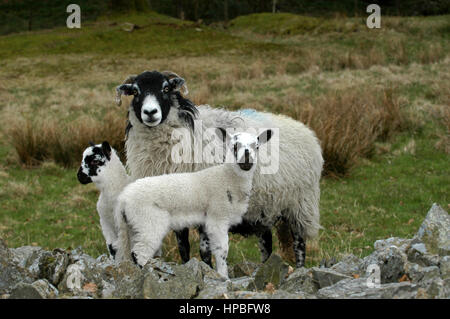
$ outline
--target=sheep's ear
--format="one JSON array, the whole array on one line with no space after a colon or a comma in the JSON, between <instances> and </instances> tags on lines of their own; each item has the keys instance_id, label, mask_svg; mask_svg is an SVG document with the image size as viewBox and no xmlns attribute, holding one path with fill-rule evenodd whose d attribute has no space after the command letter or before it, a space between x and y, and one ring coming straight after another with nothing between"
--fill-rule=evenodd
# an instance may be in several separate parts
<instances>
[{"instance_id":1,"label":"sheep's ear","mask_svg":"<svg viewBox=\"0 0 450 319\"><path fill-rule=\"evenodd\" d=\"M128 95L133 95L134 93L134 83L137 76L138 75L129 75L122 83L122 84L117 87L116 88L116 96L115 100L117 105L120 106L122 102L121 97L123 94Z\"/></svg>"},{"instance_id":2,"label":"sheep's ear","mask_svg":"<svg viewBox=\"0 0 450 319\"><path fill-rule=\"evenodd\" d=\"M169 84L170 82L170 80L177 78L178 78L184 82L177 87L179 88L174 90L180 90L180 88L183 88L183 94L186 95L189 93L187 86L184 79L182 78L177 74L175 72L166 70L167 71L162 71L161 73L166 76L169 80ZM175 80L175 82L179 81L180 80Z\"/></svg>"},{"instance_id":3,"label":"sheep's ear","mask_svg":"<svg viewBox=\"0 0 450 319\"><path fill-rule=\"evenodd\" d=\"M273 131L270 129L267 130L262 132L258 137L258 143L261 145L269 141L273 135Z\"/></svg>"},{"instance_id":4,"label":"sheep's ear","mask_svg":"<svg viewBox=\"0 0 450 319\"><path fill-rule=\"evenodd\" d=\"M105 140L102 144L102 151L104 155L105 155L108 160L112 159L111 158L111 152L112 152L110 144L106 141Z\"/></svg>"},{"instance_id":5,"label":"sheep's ear","mask_svg":"<svg viewBox=\"0 0 450 319\"><path fill-rule=\"evenodd\" d=\"M184 84L185 84L185 80L183 78L179 77L174 77L176 78L169 79L169 84L172 90L175 91L179 91Z\"/></svg>"},{"instance_id":6,"label":"sheep's ear","mask_svg":"<svg viewBox=\"0 0 450 319\"><path fill-rule=\"evenodd\" d=\"M224 143L228 144L231 139L231 137L228 133L224 128L216 128L216 132L217 136L221 138L222 139Z\"/></svg>"}]
</instances>

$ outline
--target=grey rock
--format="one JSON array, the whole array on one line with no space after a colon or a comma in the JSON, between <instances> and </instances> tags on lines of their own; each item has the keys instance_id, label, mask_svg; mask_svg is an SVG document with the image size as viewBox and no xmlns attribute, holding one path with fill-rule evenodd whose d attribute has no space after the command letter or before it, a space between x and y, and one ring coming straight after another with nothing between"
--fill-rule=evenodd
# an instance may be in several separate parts
<instances>
[{"instance_id":1,"label":"grey rock","mask_svg":"<svg viewBox=\"0 0 450 319\"><path fill-rule=\"evenodd\" d=\"M103 283L105 281L110 281L112 274L108 272L108 268L102 267L103 265L97 263L95 259L85 254L80 254L75 257L71 255L71 261L76 261L68 266L63 276L58 285L58 290L64 294L68 294L91 297L102 297Z\"/></svg>"},{"instance_id":2,"label":"grey rock","mask_svg":"<svg viewBox=\"0 0 450 319\"><path fill-rule=\"evenodd\" d=\"M413 283L417 283L426 282L430 280L432 280L436 278L439 278L440 274L440 270L437 266L433 266L423 267L417 264L412 263L409 263L405 264L405 272L408 277Z\"/></svg>"},{"instance_id":3,"label":"grey rock","mask_svg":"<svg viewBox=\"0 0 450 319\"><path fill-rule=\"evenodd\" d=\"M400 249L396 246L391 246L383 250L377 250L370 255L364 258L360 266L360 271L365 274L369 266L374 265L378 266L380 270L381 280L381 284L388 283L398 282L400 278L405 274L404 267L407 260L406 254Z\"/></svg>"},{"instance_id":4,"label":"grey rock","mask_svg":"<svg viewBox=\"0 0 450 319\"><path fill-rule=\"evenodd\" d=\"M450 217L447 212L435 203L429 211L424 221L420 227L415 237L424 243L429 253L434 254L438 254L441 256L450 255Z\"/></svg>"},{"instance_id":5,"label":"grey rock","mask_svg":"<svg viewBox=\"0 0 450 319\"><path fill-rule=\"evenodd\" d=\"M419 288L417 294L417 298L422 299L450 299L450 280L448 279L444 280L440 278L435 278L432 280L428 281L421 285L421 288Z\"/></svg>"},{"instance_id":6,"label":"grey rock","mask_svg":"<svg viewBox=\"0 0 450 319\"><path fill-rule=\"evenodd\" d=\"M280 289L295 294L313 294L317 292L318 288L318 284L314 281L311 269L303 268L298 268L280 285Z\"/></svg>"},{"instance_id":7,"label":"grey rock","mask_svg":"<svg viewBox=\"0 0 450 319\"><path fill-rule=\"evenodd\" d=\"M116 266L112 265L108 265L107 261L102 268L105 272L106 278L102 278L101 289L102 287L101 296L103 298L112 298L110 297L128 299L143 298L142 290L144 279L145 267L143 271L131 261L125 261Z\"/></svg>"},{"instance_id":8,"label":"grey rock","mask_svg":"<svg viewBox=\"0 0 450 319\"><path fill-rule=\"evenodd\" d=\"M10 248L10 250L13 262L15 262L19 267L23 268L27 268L32 262L30 262L33 256L39 255L39 252L44 251L41 247L33 246L21 246L23 247L14 248ZM37 274L38 272L39 267L35 267L37 268Z\"/></svg>"},{"instance_id":9,"label":"grey rock","mask_svg":"<svg viewBox=\"0 0 450 319\"><path fill-rule=\"evenodd\" d=\"M359 278L357 279L347 279L340 281L334 285L321 289L317 293L317 298L346 299L358 299L362 298L373 299L384 299L388 298L391 299L406 299L415 298L417 294L417 286L410 283L411 282L406 282L383 284L373 288L369 287L366 278Z\"/></svg>"},{"instance_id":10,"label":"grey rock","mask_svg":"<svg viewBox=\"0 0 450 319\"><path fill-rule=\"evenodd\" d=\"M333 270L325 268L321 268L313 267L312 269L312 273L313 279L317 284L319 288L322 288L330 286L342 280L351 278L351 277L339 273Z\"/></svg>"},{"instance_id":11,"label":"grey rock","mask_svg":"<svg viewBox=\"0 0 450 319\"><path fill-rule=\"evenodd\" d=\"M41 278L40 280L36 281L31 284L21 282L14 286L9 297L11 299L42 299L55 298L59 295L57 289L46 280Z\"/></svg>"},{"instance_id":12,"label":"grey rock","mask_svg":"<svg viewBox=\"0 0 450 319\"><path fill-rule=\"evenodd\" d=\"M14 262L12 254L4 242L0 238L0 295L7 294L11 291L12 287L21 282L26 283L31 283L37 278L31 273L25 269L20 267Z\"/></svg>"},{"instance_id":13,"label":"grey rock","mask_svg":"<svg viewBox=\"0 0 450 319\"><path fill-rule=\"evenodd\" d=\"M198 299L223 299L227 298L228 294L232 289L231 285L231 281L226 281L208 278L206 278L202 289L195 298Z\"/></svg>"},{"instance_id":14,"label":"grey rock","mask_svg":"<svg viewBox=\"0 0 450 319\"><path fill-rule=\"evenodd\" d=\"M426 248L426 246L424 243L418 242L418 239L415 239L416 243L412 245L409 248L406 253L407 253L407 257L408 261L419 264L420 265L425 267L430 266L438 266L440 261L440 259L439 255L435 254L430 254Z\"/></svg>"},{"instance_id":15,"label":"grey rock","mask_svg":"<svg viewBox=\"0 0 450 319\"><path fill-rule=\"evenodd\" d=\"M385 250L393 245L403 251L405 251L409 245L410 245L412 240L411 239L407 239L395 237L391 237L391 238L380 240L375 241L374 246L375 250L382 251L380 250Z\"/></svg>"},{"instance_id":16,"label":"grey rock","mask_svg":"<svg viewBox=\"0 0 450 319\"><path fill-rule=\"evenodd\" d=\"M68 266L70 261L70 258L68 253L61 249L56 249L51 253L46 253L42 254L39 260L39 278L44 278L48 280L53 285L57 286L63 277Z\"/></svg>"},{"instance_id":17,"label":"grey rock","mask_svg":"<svg viewBox=\"0 0 450 319\"><path fill-rule=\"evenodd\" d=\"M253 262L248 261L244 261L244 262L239 263L229 268L229 277L232 278L236 278L246 276L254 276L257 270L260 266L262 264L258 264Z\"/></svg>"},{"instance_id":18,"label":"grey rock","mask_svg":"<svg viewBox=\"0 0 450 319\"><path fill-rule=\"evenodd\" d=\"M272 254L263 265L259 267L255 275L255 282L256 288L263 291L268 283L272 283L276 289L280 286L287 276L288 272L289 265L283 261L281 257L276 254Z\"/></svg>"},{"instance_id":19,"label":"grey rock","mask_svg":"<svg viewBox=\"0 0 450 319\"><path fill-rule=\"evenodd\" d=\"M231 280L231 290L236 291L243 291L241 290L251 291L256 290L255 282L253 277L243 276L245 277L233 278Z\"/></svg>"},{"instance_id":20,"label":"grey rock","mask_svg":"<svg viewBox=\"0 0 450 319\"><path fill-rule=\"evenodd\" d=\"M295 294L291 293L281 290L277 290L273 293L265 292L261 292L241 291L237 291L226 294L226 298L233 299L314 299L314 296L308 295L304 293Z\"/></svg>"},{"instance_id":21,"label":"grey rock","mask_svg":"<svg viewBox=\"0 0 450 319\"><path fill-rule=\"evenodd\" d=\"M445 256L440 260L440 264L439 264L441 276L444 280L446 279L450 279L450 256Z\"/></svg>"},{"instance_id":22,"label":"grey rock","mask_svg":"<svg viewBox=\"0 0 450 319\"><path fill-rule=\"evenodd\" d=\"M174 265L172 266L167 263L161 262L154 262L152 261L145 266L145 275L143 283L143 297L151 299L187 299L196 297L203 286L202 272L192 272L192 265Z\"/></svg>"},{"instance_id":23,"label":"grey rock","mask_svg":"<svg viewBox=\"0 0 450 319\"><path fill-rule=\"evenodd\" d=\"M359 265L362 261L363 260L359 258L352 254L347 254L337 263L330 268L330 269L342 274L349 276L360 275L360 272Z\"/></svg>"}]
</instances>

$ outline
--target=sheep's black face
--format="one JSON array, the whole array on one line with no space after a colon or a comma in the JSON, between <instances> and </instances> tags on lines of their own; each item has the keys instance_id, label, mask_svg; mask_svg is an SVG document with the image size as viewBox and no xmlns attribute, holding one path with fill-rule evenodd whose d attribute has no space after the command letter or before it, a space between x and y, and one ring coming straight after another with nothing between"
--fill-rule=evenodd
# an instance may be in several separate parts
<instances>
[{"instance_id":1,"label":"sheep's black face","mask_svg":"<svg viewBox=\"0 0 450 319\"><path fill-rule=\"evenodd\" d=\"M193 124L193 118L197 112L194 105L188 100L183 98L178 91L184 83L184 79L178 77L170 78L164 74L157 71L146 71L135 77L133 83L123 84L116 89L126 95L133 95L132 108L138 120L143 124L149 127L154 127L162 123L167 119L172 107L178 108L179 116L186 120L186 112L191 118L187 120L188 124ZM178 105L172 105L176 99Z\"/></svg>"},{"instance_id":2,"label":"sheep's black face","mask_svg":"<svg viewBox=\"0 0 450 319\"><path fill-rule=\"evenodd\" d=\"M102 144L94 145L87 148L83 153L83 157L82 162L77 174L77 178L81 184L87 184L93 182L92 178L97 176L106 163L110 160L111 156L111 148L108 142L103 142Z\"/></svg>"}]
</instances>

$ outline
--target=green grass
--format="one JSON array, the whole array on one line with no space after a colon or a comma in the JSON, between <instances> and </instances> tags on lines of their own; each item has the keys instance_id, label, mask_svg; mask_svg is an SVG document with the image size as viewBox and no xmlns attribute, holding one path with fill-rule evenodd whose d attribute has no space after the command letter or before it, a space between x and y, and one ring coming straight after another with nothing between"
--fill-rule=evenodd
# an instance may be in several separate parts
<instances>
[{"instance_id":1,"label":"green grass","mask_svg":"<svg viewBox=\"0 0 450 319\"><path fill-rule=\"evenodd\" d=\"M143 69L170 68L174 62L186 75L192 95L208 86L208 104L250 108L256 104L273 111L277 106L270 102L287 96L302 97L319 97L334 89L373 86L391 88L405 101L405 107L420 118L420 123L379 144L378 152L371 158L361 160L348 176L339 179L323 178L321 184L321 222L324 228L320 233L319 239L308 246L307 266L317 265L321 259L348 253L364 256L371 252L375 240L392 236L413 237L432 203L436 202L448 210L450 189L448 182L450 174L449 155L435 148L435 144L446 129L434 120L433 109L448 105L448 70L448 16L421 18L385 18L383 30L368 31L361 19L325 19L282 14L278 15L264 14L237 18L232 21L230 30L223 30L197 25L152 13L145 15L106 17L85 24L81 30L55 29L0 37L0 111L2 116L11 111L39 117L50 113L65 123L84 113L99 119L113 104L113 89L125 75ZM32 168L24 168L18 163L5 132L0 128L0 234L10 246L38 245L48 249L82 246L89 254L96 256L106 252L95 206L98 193L93 185L82 186L76 179L76 168L64 168L51 163ZM256 239L232 235L229 259L231 264L244 260L260 261ZM179 260L174 237L166 239L166 257L171 260ZM131 33L121 30L122 22L133 22L143 27ZM198 237L192 232L192 254L198 257ZM364 59L370 50L379 49L383 58ZM279 69L280 61L287 64L284 69ZM251 75L262 68L262 75ZM279 247L274 235L274 250ZM53 105L49 112L48 103Z\"/></svg>"}]
</instances>

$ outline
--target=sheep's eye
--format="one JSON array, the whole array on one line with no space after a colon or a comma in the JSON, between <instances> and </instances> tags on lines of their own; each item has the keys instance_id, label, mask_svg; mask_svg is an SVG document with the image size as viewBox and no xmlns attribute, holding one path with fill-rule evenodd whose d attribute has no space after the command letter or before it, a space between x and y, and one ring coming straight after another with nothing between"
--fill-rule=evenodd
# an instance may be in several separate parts
<instances>
[{"instance_id":1,"label":"sheep's eye","mask_svg":"<svg viewBox=\"0 0 450 319\"><path fill-rule=\"evenodd\" d=\"M90 163L93 165L99 165L100 163L100 161L98 160L94 160Z\"/></svg>"},{"instance_id":2,"label":"sheep's eye","mask_svg":"<svg viewBox=\"0 0 450 319\"><path fill-rule=\"evenodd\" d=\"M136 96L138 95L138 90L137 89L133 89L133 95Z\"/></svg>"},{"instance_id":3,"label":"sheep's eye","mask_svg":"<svg viewBox=\"0 0 450 319\"><path fill-rule=\"evenodd\" d=\"M169 86L165 86L163 89L164 92L167 93L169 92Z\"/></svg>"}]
</instances>

